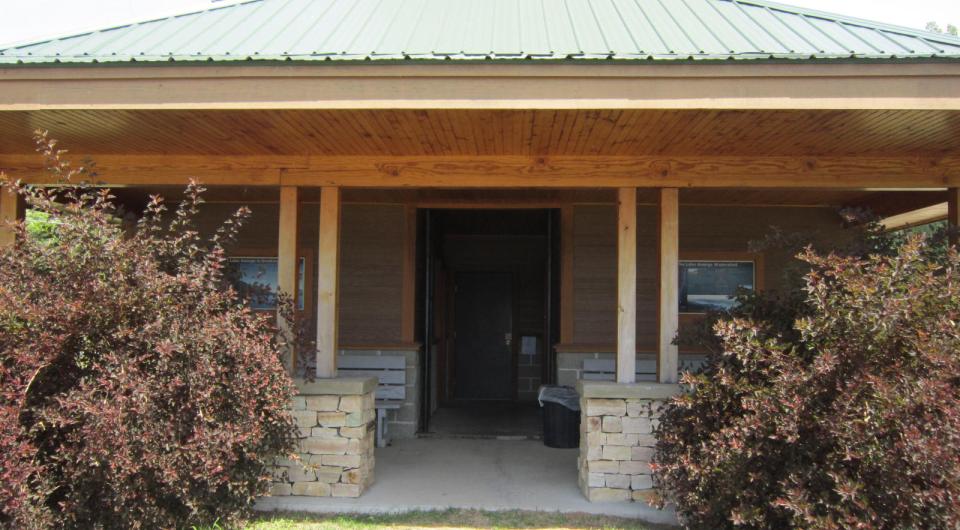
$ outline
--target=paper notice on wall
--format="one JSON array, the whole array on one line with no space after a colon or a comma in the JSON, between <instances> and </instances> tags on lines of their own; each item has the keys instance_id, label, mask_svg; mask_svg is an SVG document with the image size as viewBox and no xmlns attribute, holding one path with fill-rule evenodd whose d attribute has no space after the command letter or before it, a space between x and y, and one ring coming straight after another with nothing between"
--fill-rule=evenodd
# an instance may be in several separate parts
<instances>
[{"instance_id":1,"label":"paper notice on wall","mask_svg":"<svg viewBox=\"0 0 960 530\"><path fill-rule=\"evenodd\" d=\"M521 339L521 355L537 355L537 336L523 336Z\"/></svg>"}]
</instances>

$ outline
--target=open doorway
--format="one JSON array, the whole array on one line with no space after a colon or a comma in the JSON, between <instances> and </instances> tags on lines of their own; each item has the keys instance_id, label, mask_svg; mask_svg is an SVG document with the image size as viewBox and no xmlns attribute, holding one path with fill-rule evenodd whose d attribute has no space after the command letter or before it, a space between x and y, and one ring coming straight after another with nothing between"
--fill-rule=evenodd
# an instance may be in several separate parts
<instances>
[{"instance_id":1,"label":"open doorway","mask_svg":"<svg viewBox=\"0 0 960 530\"><path fill-rule=\"evenodd\" d=\"M479 210L425 210L426 333L433 338L424 365L424 433L437 436L476 437L539 437L540 428L537 392L541 384L553 382L552 343L556 335L557 297L557 212L545 209Z\"/></svg>"}]
</instances>

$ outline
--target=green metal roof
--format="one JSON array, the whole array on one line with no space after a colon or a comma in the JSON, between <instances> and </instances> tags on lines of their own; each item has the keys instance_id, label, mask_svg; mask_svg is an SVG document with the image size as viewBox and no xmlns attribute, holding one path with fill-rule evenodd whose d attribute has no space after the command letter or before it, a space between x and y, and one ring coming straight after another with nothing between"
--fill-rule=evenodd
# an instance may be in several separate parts
<instances>
[{"instance_id":1,"label":"green metal roof","mask_svg":"<svg viewBox=\"0 0 960 530\"><path fill-rule=\"evenodd\" d=\"M425 60L611 59L616 60L726 60L893 59L960 58L959 38L758 0L252 0L191 13L1 49L0 64L175 62Z\"/></svg>"}]
</instances>

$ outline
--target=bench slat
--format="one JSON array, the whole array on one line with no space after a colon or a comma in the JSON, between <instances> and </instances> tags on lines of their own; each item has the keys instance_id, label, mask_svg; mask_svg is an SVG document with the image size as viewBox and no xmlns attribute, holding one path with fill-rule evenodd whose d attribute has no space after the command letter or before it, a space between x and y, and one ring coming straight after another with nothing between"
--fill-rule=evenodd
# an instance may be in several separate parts
<instances>
[{"instance_id":1,"label":"bench slat","mask_svg":"<svg viewBox=\"0 0 960 530\"><path fill-rule=\"evenodd\" d=\"M405 400L405 386L381 385L377 387L376 394L376 399L385 400Z\"/></svg>"}]
</instances>

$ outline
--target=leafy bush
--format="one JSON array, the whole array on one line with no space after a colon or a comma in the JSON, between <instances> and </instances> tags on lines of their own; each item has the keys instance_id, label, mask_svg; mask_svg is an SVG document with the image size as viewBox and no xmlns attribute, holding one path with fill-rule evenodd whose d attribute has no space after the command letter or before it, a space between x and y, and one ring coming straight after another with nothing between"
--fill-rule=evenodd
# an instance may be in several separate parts
<instances>
[{"instance_id":1,"label":"leafy bush","mask_svg":"<svg viewBox=\"0 0 960 530\"><path fill-rule=\"evenodd\" d=\"M124 227L117 221L108 191L82 187L41 189L6 183L42 214L43 231L31 233L23 224L17 225L17 246L0 250L0 453L0 525L12 527L106 528L171 527L236 520L268 484L269 459L292 449L294 427L287 408L294 388L282 368L275 330L262 318L253 314L224 282L224 244L232 239L249 212L241 209L207 242L192 227L203 189L192 183L171 222L165 222L163 199L153 197L137 227ZM67 183L83 175L83 169L71 169L53 143L40 135L37 140L51 170Z\"/></svg>"},{"instance_id":2,"label":"leafy bush","mask_svg":"<svg viewBox=\"0 0 960 530\"><path fill-rule=\"evenodd\" d=\"M808 249L799 256L809 267L803 289L796 293L743 295L744 305L731 315L713 320L718 352L704 373L683 376L692 389L664 409L653 466L662 504L673 503L684 521L692 528L957 528L960 524L960 312L960 260L955 250L945 251L923 235L912 236L901 244L873 230L863 252L820 254Z\"/></svg>"}]
</instances>

